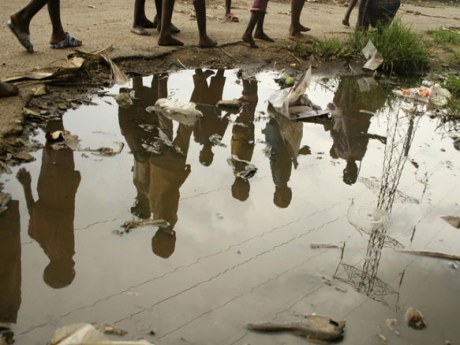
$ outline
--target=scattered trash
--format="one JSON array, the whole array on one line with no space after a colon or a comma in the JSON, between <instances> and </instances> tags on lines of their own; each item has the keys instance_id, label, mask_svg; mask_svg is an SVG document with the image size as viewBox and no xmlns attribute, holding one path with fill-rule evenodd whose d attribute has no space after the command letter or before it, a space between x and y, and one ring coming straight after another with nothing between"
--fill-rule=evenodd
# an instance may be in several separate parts
<instances>
[{"instance_id":1,"label":"scattered trash","mask_svg":"<svg viewBox=\"0 0 460 345\"><path fill-rule=\"evenodd\" d=\"M192 102L181 102L177 100L164 98L161 98L156 101L155 106L150 106L145 109L148 113L157 112L169 119L174 120L188 127L193 126L199 117L203 117L202 112L196 109L196 104Z\"/></svg>"},{"instance_id":2,"label":"scattered trash","mask_svg":"<svg viewBox=\"0 0 460 345\"><path fill-rule=\"evenodd\" d=\"M250 163L246 164L243 170L237 172L236 176L245 180L247 180L253 177L257 171L258 170L256 166Z\"/></svg>"},{"instance_id":3,"label":"scattered trash","mask_svg":"<svg viewBox=\"0 0 460 345\"><path fill-rule=\"evenodd\" d=\"M365 47L361 50L366 59L368 59L363 68L373 71L375 71L382 64L384 60L382 54L379 52L377 50L373 43L369 40Z\"/></svg>"},{"instance_id":4,"label":"scattered trash","mask_svg":"<svg viewBox=\"0 0 460 345\"><path fill-rule=\"evenodd\" d=\"M312 117L328 115L331 111L331 109L324 110L310 101L305 93L311 81L311 67L306 71L304 72L298 82L292 87L279 90L272 94L269 98L269 109L286 117L291 120L301 120Z\"/></svg>"},{"instance_id":5,"label":"scattered trash","mask_svg":"<svg viewBox=\"0 0 460 345\"><path fill-rule=\"evenodd\" d=\"M121 226L124 230L114 230L113 232L117 234L122 235L126 233L128 233L133 229L146 226L157 226L160 228L167 228L171 225L166 220L160 219L155 220L151 219L144 219L140 220L136 220L128 221L124 222Z\"/></svg>"},{"instance_id":6,"label":"scattered trash","mask_svg":"<svg viewBox=\"0 0 460 345\"><path fill-rule=\"evenodd\" d=\"M145 340L127 341L129 340L113 341L108 338L91 324L83 323L69 325L58 329L57 329L53 337L49 343L49 345L124 345L153 345L153 344Z\"/></svg>"},{"instance_id":7,"label":"scattered trash","mask_svg":"<svg viewBox=\"0 0 460 345\"><path fill-rule=\"evenodd\" d=\"M342 248L337 245L333 244L310 244L310 248L313 249L317 249L338 248Z\"/></svg>"},{"instance_id":8,"label":"scattered trash","mask_svg":"<svg viewBox=\"0 0 460 345\"><path fill-rule=\"evenodd\" d=\"M344 329L346 324L346 320L336 321L328 317L314 314L305 316L307 320L290 322L271 322L249 323L245 326L250 330L267 332L286 331L292 331L297 334L305 336L309 339L320 341L337 341L343 337Z\"/></svg>"},{"instance_id":9,"label":"scattered trash","mask_svg":"<svg viewBox=\"0 0 460 345\"><path fill-rule=\"evenodd\" d=\"M441 107L446 105L451 97L450 93L447 89L443 88L438 84L435 84L430 87L423 86L407 89L396 89L392 90L393 94L409 99L410 99L424 103L430 103L435 106Z\"/></svg>"},{"instance_id":10,"label":"scattered trash","mask_svg":"<svg viewBox=\"0 0 460 345\"><path fill-rule=\"evenodd\" d=\"M387 338L382 334L377 334L377 337L381 340L382 344L387 344L388 342Z\"/></svg>"},{"instance_id":11,"label":"scattered trash","mask_svg":"<svg viewBox=\"0 0 460 345\"><path fill-rule=\"evenodd\" d=\"M460 217L450 216L442 216L441 218L447 222L454 227L458 229L460 228Z\"/></svg>"},{"instance_id":12,"label":"scattered trash","mask_svg":"<svg viewBox=\"0 0 460 345\"><path fill-rule=\"evenodd\" d=\"M420 311L414 308L410 307L406 310L405 316L406 320L409 326L415 329L419 330L425 328L426 326L423 316Z\"/></svg>"},{"instance_id":13,"label":"scattered trash","mask_svg":"<svg viewBox=\"0 0 460 345\"><path fill-rule=\"evenodd\" d=\"M43 85L37 87L32 89L33 93L34 96L37 97L48 94L48 89Z\"/></svg>"},{"instance_id":14,"label":"scattered trash","mask_svg":"<svg viewBox=\"0 0 460 345\"><path fill-rule=\"evenodd\" d=\"M432 257L451 260L460 261L460 256L453 254L443 253L439 252L423 251L410 250L402 249L396 249L398 252L410 254L417 255Z\"/></svg>"},{"instance_id":15,"label":"scattered trash","mask_svg":"<svg viewBox=\"0 0 460 345\"><path fill-rule=\"evenodd\" d=\"M208 139L210 143L214 146L227 147L227 145L221 142L222 140L222 136L218 134L212 134Z\"/></svg>"},{"instance_id":16,"label":"scattered trash","mask_svg":"<svg viewBox=\"0 0 460 345\"><path fill-rule=\"evenodd\" d=\"M123 92L115 96L115 99L120 108L127 108L133 105L134 91L130 91L132 92Z\"/></svg>"},{"instance_id":17,"label":"scattered trash","mask_svg":"<svg viewBox=\"0 0 460 345\"><path fill-rule=\"evenodd\" d=\"M99 331L105 334L115 335L119 336L123 336L127 334L128 333L126 330L107 324L103 323L105 324L92 323L93 326Z\"/></svg>"}]
</instances>

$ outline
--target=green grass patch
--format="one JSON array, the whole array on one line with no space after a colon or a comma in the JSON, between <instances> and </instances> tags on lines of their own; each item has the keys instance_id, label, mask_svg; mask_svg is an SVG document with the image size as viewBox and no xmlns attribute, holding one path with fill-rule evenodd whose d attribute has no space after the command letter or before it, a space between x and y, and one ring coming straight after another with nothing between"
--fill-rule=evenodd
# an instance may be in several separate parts
<instances>
[{"instance_id":1,"label":"green grass patch","mask_svg":"<svg viewBox=\"0 0 460 345\"><path fill-rule=\"evenodd\" d=\"M440 29L432 31L428 31L428 34L433 37L434 41L439 44L444 45L448 45L452 44L456 45L460 45L460 34L455 32L450 31L441 29Z\"/></svg>"},{"instance_id":2,"label":"green grass patch","mask_svg":"<svg viewBox=\"0 0 460 345\"><path fill-rule=\"evenodd\" d=\"M446 80L443 84L442 86L450 91L453 97L456 98L460 98L460 77L458 77L454 75L448 75Z\"/></svg>"},{"instance_id":3,"label":"green grass patch","mask_svg":"<svg viewBox=\"0 0 460 345\"><path fill-rule=\"evenodd\" d=\"M377 49L383 56L384 61L381 67L384 72L389 74L408 75L421 74L428 68L430 59L429 51L421 36L415 33L410 26L403 24L400 19L396 19L387 27L369 31L363 31L357 30L351 35L348 43L354 53L358 55L370 39Z\"/></svg>"},{"instance_id":4,"label":"green grass patch","mask_svg":"<svg viewBox=\"0 0 460 345\"><path fill-rule=\"evenodd\" d=\"M295 54L296 56L301 58L306 59L312 55L318 56L319 57L326 61L333 60L339 58L344 58L351 55L351 51L344 41L337 38L325 38L325 39L309 43L297 41L284 41L280 44L283 48L288 50Z\"/></svg>"}]
</instances>

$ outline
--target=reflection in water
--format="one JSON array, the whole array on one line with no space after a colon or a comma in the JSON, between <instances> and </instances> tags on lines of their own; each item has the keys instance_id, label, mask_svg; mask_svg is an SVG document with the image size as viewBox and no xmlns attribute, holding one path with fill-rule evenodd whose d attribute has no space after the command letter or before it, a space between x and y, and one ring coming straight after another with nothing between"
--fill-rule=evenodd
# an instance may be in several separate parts
<instances>
[{"instance_id":1,"label":"reflection in water","mask_svg":"<svg viewBox=\"0 0 460 345\"><path fill-rule=\"evenodd\" d=\"M373 113L377 112L385 103L387 93L381 87L376 87L367 92L360 92L359 85L356 78L348 77L341 77L333 101L338 111L334 115L334 124L331 130L331 135L333 139L333 144L330 150L331 157L344 159L347 165L343 171L343 181L347 184L351 185L355 183L359 173L359 169L356 162L362 160L366 152L369 139L373 138L384 141L384 138L369 134L368 131Z\"/></svg>"},{"instance_id":2,"label":"reflection in water","mask_svg":"<svg viewBox=\"0 0 460 345\"><path fill-rule=\"evenodd\" d=\"M213 161L214 154L212 150L212 144L209 139L211 135L217 134L222 138L224 135L229 121L227 116L221 117L221 111L215 106L219 100L221 100L226 79L224 76L224 69L218 69L216 74L212 76L209 85L207 83L207 77L214 72L208 71L204 72L197 68L193 77L195 87L192 95L191 100L197 104L197 108L203 113L203 117L195 124L194 135L195 141L202 145L199 157L200 163L205 166L210 166Z\"/></svg>"},{"instance_id":3,"label":"reflection in water","mask_svg":"<svg viewBox=\"0 0 460 345\"><path fill-rule=\"evenodd\" d=\"M242 109L233 126L231 144L231 162L233 166L233 171L235 178L232 188L232 196L236 199L243 201L248 200L250 189L250 185L248 180L237 174L244 171L251 161L255 145L254 138L254 114L258 102L257 87L257 80L253 78L243 80L243 87L242 96L243 104Z\"/></svg>"},{"instance_id":4,"label":"reflection in water","mask_svg":"<svg viewBox=\"0 0 460 345\"><path fill-rule=\"evenodd\" d=\"M73 257L74 253L74 225L75 197L80 181L80 173L74 169L73 151L69 148L53 149L48 142L43 150L42 164L37 185L38 200L34 201L31 188L31 177L29 172L23 168L18 172L17 177L23 187L30 217L29 226L29 235L38 242L48 257L50 262L43 272L43 278L47 285L54 288L60 288L65 287L72 283L75 275ZM56 121L54 130L63 128L61 121Z\"/></svg>"},{"instance_id":5,"label":"reflection in water","mask_svg":"<svg viewBox=\"0 0 460 345\"><path fill-rule=\"evenodd\" d=\"M395 239L386 235L390 222L390 217L397 189L406 160L415 134L414 118L411 114L407 114L400 108L398 112L387 112L387 133L383 166L383 170L376 208L372 211L369 210L367 216L369 221L360 223L356 218L361 209L352 204L349 211L349 222L359 230L370 235L362 269L346 264L342 264L347 278L336 277L353 285L356 290L365 294L369 297L386 304L385 296L392 294L399 295L393 287L379 279L377 275L383 247L399 247L403 246ZM399 284L401 286L404 275L403 270Z\"/></svg>"},{"instance_id":6,"label":"reflection in water","mask_svg":"<svg viewBox=\"0 0 460 345\"><path fill-rule=\"evenodd\" d=\"M269 160L270 158L270 165L273 181L275 185L275 189L273 201L275 205L281 208L285 208L289 206L292 198L292 191L288 184L291 174L292 166L297 167L297 157L299 153L303 130L303 125L299 122L295 122L288 120L285 116L275 113L271 107L268 108L271 117L264 130L265 140L270 147Z\"/></svg>"},{"instance_id":7,"label":"reflection in water","mask_svg":"<svg viewBox=\"0 0 460 345\"><path fill-rule=\"evenodd\" d=\"M10 200L5 211L0 214L0 344L2 335L8 343L12 342L13 335L9 328L9 324L16 324L18 312L21 302L21 257L20 226L19 203L17 200Z\"/></svg>"}]
</instances>

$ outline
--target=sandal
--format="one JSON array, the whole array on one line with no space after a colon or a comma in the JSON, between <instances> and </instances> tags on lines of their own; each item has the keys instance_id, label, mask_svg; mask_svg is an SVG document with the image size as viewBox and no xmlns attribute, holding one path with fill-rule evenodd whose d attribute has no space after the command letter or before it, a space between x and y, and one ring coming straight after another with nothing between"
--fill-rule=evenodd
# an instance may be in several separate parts
<instances>
[{"instance_id":1,"label":"sandal","mask_svg":"<svg viewBox=\"0 0 460 345\"><path fill-rule=\"evenodd\" d=\"M225 17L225 20L228 22L239 22L239 18L233 13L232 12L228 13Z\"/></svg>"},{"instance_id":2,"label":"sandal","mask_svg":"<svg viewBox=\"0 0 460 345\"><path fill-rule=\"evenodd\" d=\"M67 32L65 34L65 38L61 41L57 43L52 44L51 42L50 44L50 48L57 49L63 49L71 47L77 47L82 45L82 41L81 41L76 38L72 36Z\"/></svg>"},{"instance_id":3,"label":"sandal","mask_svg":"<svg viewBox=\"0 0 460 345\"><path fill-rule=\"evenodd\" d=\"M10 18L7 23L8 26L11 31L16 37L22 46L30 53L31 53L35 50L33 50L33 45L30 41L30 34L26 33L20 32L13 22L11 18Z\"/></svg>"}]
</instances>

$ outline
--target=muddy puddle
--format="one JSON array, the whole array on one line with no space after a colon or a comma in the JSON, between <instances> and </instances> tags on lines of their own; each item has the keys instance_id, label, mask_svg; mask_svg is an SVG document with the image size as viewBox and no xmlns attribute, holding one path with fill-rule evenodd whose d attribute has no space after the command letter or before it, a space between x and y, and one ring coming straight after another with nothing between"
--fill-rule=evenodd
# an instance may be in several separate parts
<instances>
[{"instance_id":1,"label":"muddy puddle","mask_svg":"<svg viewBox=\"0 0 460 345\"><path fill-rule=\"evenodd\" d=\"M202 70L135 78L123 88L135 89L134 105L120 109L114 98L121 90L113 87L91 105L67 112L62 120L50 124L48 130L65 129L80 138L80 150L56 149L49 145L34 153L35 161L15 168L12 174L0 176L12 198L6 211L0 215L0 322L10 323L17 344L46 344L58 327L77 322L106 322L129 331L122 339L145 339L156 344L306 344L306 340L290 333L257 333L245 329L246 322L299 320L311 312L347 321L343 344L434 344L457 343L460 338L458 323L460 272L457 261L407 254L400 250L412 250L459 254L460 231L440 217L460 215L460 156L448 134L449 125L429 116L411 116L405 111L410 105L377 85L361 93L362 81L351 77L326 78L316 75L308 91L309 98L322 107L333 101L340 113L303 122L291 122L268 111L268 99L277 88L275 71L257 74L257 81L239 81L236 70ZM166 96L197 103L204 116L191 127L144 110L158 99ZM407 326L404 315L409 306L422 311L427 327L417 331ZM244 96L246 101L240 111L219 110L213 105L222 98L229 100ZM167 222L123 231L122 224L147 219L151 215ZM119 148L124 144L121 153L108 155L81 148ZM45 132L37 131L35 139L45 144Z\"/></svg>"}]
</instances>

